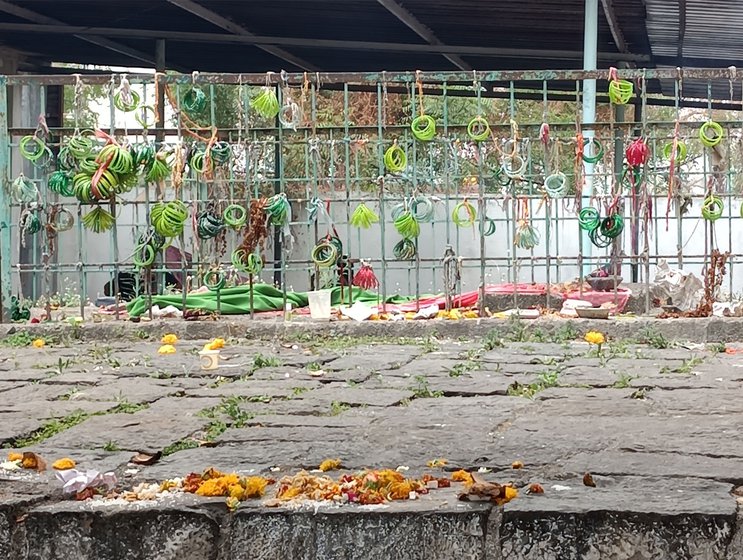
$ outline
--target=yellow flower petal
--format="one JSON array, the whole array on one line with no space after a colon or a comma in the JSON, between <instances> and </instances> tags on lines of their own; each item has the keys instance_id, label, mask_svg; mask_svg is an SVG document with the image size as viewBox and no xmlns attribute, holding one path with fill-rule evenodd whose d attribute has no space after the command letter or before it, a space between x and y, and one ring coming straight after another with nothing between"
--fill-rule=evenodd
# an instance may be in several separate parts
<instances>
[{"instance_id":1,"label":"yellow flower petal","mask_svg":"<svg viewBox=\"0 0 743 560\"><path fill-rule=\"evenodd\" d=\"M162 337L161 342L164 345L173 345L177 343L178 339L176 335L171 333L172 334L167 334Z\"/></svg>"},{"instance_id":2,"label":"yellow flower petal","mask_svg":"<svg viewBox=\"0 0 743 560\"><path fill-rule=\"evenodd\" d=\"M176 353L176 350L174 346L170 344L164 344L158 349L158 353L161 354L172 354Z\"/></svg>"},{"instance_id":3,"label":"yellow flower petal","mask_svg":"<svg viewBox=\"0 0 743 560\"><path fill-rule=\"evenodd\" d=\"M53 469L58 470L68 470L73 468L76 466L76 462L70 458L63 458L56 461L52 464Z\"/></svg>"},{"instance_id":4,"label":"yellow flower petal","mask_svg":"<svg viewBox=\"0 0 743 560\"><path fill-rule=\"evenodd\" d=\"M12 452L11 451L8 455L8 461L20 461L24 458L23 457L22 453Z\"/></svg>"},{"instance_id":5,"label":"yellow flower petal","mask_svg":"<svg viewBox=\"0 0 743 560\"><path fill-rule=\"evenodd\" d=\"M32 342L32 346L36 348L42 348L44 347L46 343L44 339L40 338L37 339L36 339Z\"/></svg>"}]
</instances>

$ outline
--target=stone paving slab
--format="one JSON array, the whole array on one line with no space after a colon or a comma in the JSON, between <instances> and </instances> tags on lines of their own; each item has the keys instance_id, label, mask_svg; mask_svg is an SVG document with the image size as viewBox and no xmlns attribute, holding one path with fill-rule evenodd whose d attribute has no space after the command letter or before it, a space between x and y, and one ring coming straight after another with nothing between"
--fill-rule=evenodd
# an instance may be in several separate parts
<instances>
[{"instance_id":1,"label":"stone paving slab","mask_svg":"<svg viewBox=\"0 0 743 560\"><path fill-rule=\"evenodd\" d=\"M30 449L50 459L73 456L82 467L116 471L125 485L183 475L209 467L275 476L316 467L323 459L339 457L346 469L409 467L411 473L431 472L425 465L435 458L447 458L446 470L487 468L486 478L516 484L521 495L504 508L456 501L456 488L372 510L350 506L312 510L267 510L257 501L243 503L236 514L228 514L222 500L182 496L167 503L97 504L63 501L52 473L0 473L0 551L8 557L77 560L118 560L122 558L237 559L386 558L571 559L707 558L724 560L743 557L743 540L733 487L743 483L743 357L715 353L700 346L658 348L611 340L600 357L582 341L549 341L551 329L544 326L538 341L504 342L488 351L485 340L471 335L466 342L430 335L414 340L427 326L356 340L338 330L328 337L310 327L299 343L283 330L266 340L245 340L240 322L228 324L224 366L213 373L199 369L196 351L217 333L213 325L173 323L172 330L185 334L175 355L157 355L159 335L153 325L140 325L150 339L122 340L126 330L99 343L48 345L42 350L0 347L0 442L11 448L16 441L31 438ZM169 453L153 466L129 466L131 455L139 449ZM524 490L533 481L544 485L545 495L528 495ZM582 485L583 473L592 471L597 488ZM632 331L623 324L613 323L614 336ZM679 333L699 331L699 322ZM515 460L523 461L524 469L511 469Z\"/></svg>"}]
</instances>

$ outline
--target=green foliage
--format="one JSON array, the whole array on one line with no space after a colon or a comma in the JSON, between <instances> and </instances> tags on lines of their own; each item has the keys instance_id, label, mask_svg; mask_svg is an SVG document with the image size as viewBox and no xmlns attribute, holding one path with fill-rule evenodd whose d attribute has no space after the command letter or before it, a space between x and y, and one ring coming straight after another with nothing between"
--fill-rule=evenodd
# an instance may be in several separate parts
<instances>
[{"instance_id":1,"label":"green foliage","mask_svg":"<svg viewBox=\"0 0 743 560\"><path fill-rule=\"evenodd\" d=\"M415 384L410 389L416 398L438 398L444 395L443 391L431 391L428 384L428 381L425 376L421 375L414 376Z\"/></svg>"},{"instance_id":2,"label":"green foliage","mask_svg":"<svg viewBox=\"0 0 743 560\"><path fill-rule=\"evenodd\" d=\"M24 331L20 331L12 334L7 335L6 337L0 340L0 346L11 347L23 347L30 346L34 339L29 333Z\"/></svg>"}]
</instances>

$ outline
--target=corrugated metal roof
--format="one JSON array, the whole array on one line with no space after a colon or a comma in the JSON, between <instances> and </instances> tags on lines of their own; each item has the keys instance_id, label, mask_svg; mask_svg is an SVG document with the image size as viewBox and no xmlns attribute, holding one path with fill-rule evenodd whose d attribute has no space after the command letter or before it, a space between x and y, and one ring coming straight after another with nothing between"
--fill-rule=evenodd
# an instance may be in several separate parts
<instances>
[{"instance_id":1,"label":"corrugated metal roof","mask_svg":"<svg viewBox=\"0 0 743 560\"><path fill-rule=\"evenodd\" d=\"M396 0L445 44L527 49L582 51L583 42L583 0ZM421 44L426 42L376 0L275 0L271 2L252 2L228 0L197 0L201 5L258 35L269 36ZM228 32L165 0L24 0L23 8L71 25L215 33ZM347 50L291 46L284 49L324 70L453 69L452 63L440 54L386 53L362 49ZM180 41L170 42L166 58L178 66L203 70L247 72L297 68L253 46L231 44L216 49L209 45ZM103 51L71 36L54 35L47 41L34 34L5 32L0 35L0 43L32 53L41 61L46 60L117 65L136 64L125 55L111 51ZM482 57L461 55L468 65L483 69L580 68L580 56L570 60L541 60L532 56ZM648 51L645 35L642 0L614 0L625 36L632 49L641 54ZM618 52L603 14L600 18L599 51ZM154 54L154 39L115 38L115 41ZM28 22L0 11L0 22Z\"/></svg>"},{"instance_id":2,"label":"corrugated metal roof","mask_svg":"<svg viewBox=\"0 0 743 560\"><path fill-rule=\"evenodd\" d=\"M692 66L725 67L738 64L743 66L743 43L740 39L740 30L743 26L743 0L686 0L682 2L663 0L645 0L647 12L646 25L652 53L655 58L679 66L690 60ZM727 100L731 98L729 81L719 80L710 83L699 80L683 80L681 86L685 97L706 98L711 92L714 99ZM740 81L743 76L743 67L733 82L733 99L740 100ZM664 80L661 86L664 93L672 96L676 88L674 80Z\"/></svg>"}]
</instances>

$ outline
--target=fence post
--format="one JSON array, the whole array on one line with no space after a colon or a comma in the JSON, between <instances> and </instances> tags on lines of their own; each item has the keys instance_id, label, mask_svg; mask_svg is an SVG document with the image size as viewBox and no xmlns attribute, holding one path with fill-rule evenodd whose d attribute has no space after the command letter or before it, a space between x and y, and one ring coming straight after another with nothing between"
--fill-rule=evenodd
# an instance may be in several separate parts
<instances>
[{"instance_id":1,"label":"fence post","mask_svg":"<svg viewBox=\"0 0 743 560\"><path fill-rule=\"evenodd\" d=\"M11 231L11 206L9 176L9 162L10 140L8 133L8 115L7 78L3 74L0 78L0 322L10 322L12 287L11 274L12 270Z\"/></svg>"}]
</instances>

